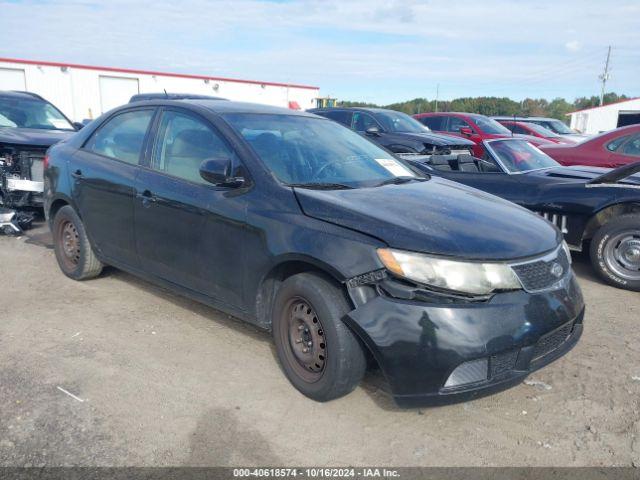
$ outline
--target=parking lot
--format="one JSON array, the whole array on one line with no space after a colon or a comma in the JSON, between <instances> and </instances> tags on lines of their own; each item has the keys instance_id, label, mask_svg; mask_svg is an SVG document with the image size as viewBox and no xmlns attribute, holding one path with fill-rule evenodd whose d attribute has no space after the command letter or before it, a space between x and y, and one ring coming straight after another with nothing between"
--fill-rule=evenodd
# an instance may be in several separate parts
<instances>
[{"instance_id":1,"label":"parking lot","mask_svg":"<svg viewBox=\"0 0 640 480\"><path fill-rule=\"evenodd\" d=\"M584 334L576 349L511 390L469 403L429 409L399 410L381 389L381 379L373 374L350 396L325 404L316 403L299 394L280 372L269 335L238 322L214 310L159 289L128 274L110 268L97 280L78 283L63 277L55 261L47 229L42 224L22 238L0 237L0 465L344 465L437 466L454 465L627 466L640 464L640 294L608 287L595 278L586 259L579 256L573 262L588 303Z\"/></svg>"}]
</instances>

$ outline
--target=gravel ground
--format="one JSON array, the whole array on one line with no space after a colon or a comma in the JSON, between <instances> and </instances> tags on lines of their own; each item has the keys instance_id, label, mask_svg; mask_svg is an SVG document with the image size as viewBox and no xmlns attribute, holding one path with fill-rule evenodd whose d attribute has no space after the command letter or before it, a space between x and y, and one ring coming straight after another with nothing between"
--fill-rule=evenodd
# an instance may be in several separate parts
<instances>
[{"instance_id":1,"label":"gravel ground","mask_svg":"<svg viewBox=\"0 0 640 480\"><path fill-rule=\"evenodd\" d=\"M219 312L170 293L117 270L108 270L99 279L78 283L64 277L57 267L47 230L41 226L22 238L0 238L0 466L46 465L185 465L212 466L261 465L518 466L640 466L640 294L605 286L594 277L585 258L577 257L574 264L588 305L581 343L567 356L530 376L527 382L505 392L468 403L421 410L399 410L379 387L379 377L371 376L348 397L322 405L307 399L292 388L279 370L269 335L240 323Z\"/></svg>"}]
</instances>

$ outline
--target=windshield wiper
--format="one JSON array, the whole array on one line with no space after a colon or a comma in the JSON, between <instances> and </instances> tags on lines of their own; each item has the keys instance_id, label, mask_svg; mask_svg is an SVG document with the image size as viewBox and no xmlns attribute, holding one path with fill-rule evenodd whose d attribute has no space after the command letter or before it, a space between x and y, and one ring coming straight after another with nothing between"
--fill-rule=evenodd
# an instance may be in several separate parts
<instances>
[{"instance_id":1,"label":"windshield wiper","mask_svg":"<svg viewBox=\"0 0 640 480\"><path fill-rule=\"evenodd\" d=\"M375 185L377 187L391 184L395 184L397 185L407 183L411 181L418 181L422 182L427 180L426 178L409 176L401 176L399 177L395 177L387 179Z\"/></svg>"},{"instance_id":2,"label":"windshield wiper","mask_svg":"<svg viewBox=\"0 0 640 480\"><path fill-rule=\"evenodd\" d=\"M292 187L307 188L312 189L327 190L347 189L351 189L356 188L345 184L337 183L308 182L310 183L290 183L285 185Z\"/></svg>"}]
</instances>

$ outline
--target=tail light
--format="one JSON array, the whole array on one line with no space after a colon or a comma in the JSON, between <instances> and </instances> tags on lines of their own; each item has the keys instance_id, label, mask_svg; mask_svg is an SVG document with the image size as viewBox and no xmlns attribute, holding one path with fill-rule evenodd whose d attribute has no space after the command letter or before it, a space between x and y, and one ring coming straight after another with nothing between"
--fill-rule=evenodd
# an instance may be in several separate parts
<instances>
[{"instance_id":1,"label":"tail light","mask_svg":"<svg viewBox=\"0 0 640 480\"><path fill-rule=\"evenodd\" d=\"M45 155L43 161L43 169L47 170L49 163L49 156L47 155Z\"/></svg>"}]
</instances>

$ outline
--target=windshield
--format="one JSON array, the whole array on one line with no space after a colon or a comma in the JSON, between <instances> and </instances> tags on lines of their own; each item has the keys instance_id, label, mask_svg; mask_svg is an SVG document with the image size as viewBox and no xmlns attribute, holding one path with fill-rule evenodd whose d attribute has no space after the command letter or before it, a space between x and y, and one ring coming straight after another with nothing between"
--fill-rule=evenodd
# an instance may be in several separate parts
<instances>
[{"instance_id":1,"label":"windshield","mask_svg":"<svg viewBox=\"0 0 640 480\"><path fill-rule=\"evenodd\" d=\"M542 121L537 121L534 123L541 125L546 128L558 134L572 134L574 133L566 124L559 120L546 120Z\"/></svg>"},{"instance_id":2,"label":"windshield","mask_svg":"<svg viewBox=\"0 0 640 480\"><path fill-rule=\"evenodd\" d=\"M44 101L35 99L0 97L0 127L24 128L54 130L75 130L74 128L61 112L50 104Z\"/></svg>"},{"instance_id":3,"label":"windshield","mask_svg":"<svg viewBox=\"0 0 640 480\"><path fill-rule=\"evenodd\" d=\"M511 131L496 121L490 118L482 116L473 116L472 118L478 127L483 132L487 134L502 134L511 135Z\"/></svg>"},{"instance_id":4,"label":"windshield","mask_svg":"<svg viewBox=\"0 0 640 480\"><path fill-rule=\"evenodd\" d=\"M550 130L541 125L535 123L525 122L527 127L539 134L545 137L558 137L561 135L559 135L553 131Z\"/></svg>"},{"instance_id":5,"label":"windshield","mask_svg":"<svg viewBox=\"0 0 640 480\"><path fill-rule=\"evenodd\" d=\"M516 173L559 166L557 162L535 147L526 141L522 140L504 139L487 142L488 149L498 162L506 168L509 173Z\"/></svg>"},{"instance_id":6,"label":"windshield","mask_svg":"<svg viewBox=\"0 0 640 480\"><path fill-rule=\"evenodd\" d=\"M351 130L332 121L318 118L300 116L273 114L225 114L224 118L250 145L265 165L278 179L286 184L298 186L337 188L354 188L372 186L393 182L397 179L413 179L419 177L409 166Z\"/></svg>"},{"instance_id":7,"label":"windshield","mask_svg":"<svg viewBox=\"0 0 640 480\"><path fill-rule=\"evenodd\" d=\"M410 116L401 112L392 112L388 111L386 112L376 112L375 115L376 119L380 122L385 130L389 132L412 133L423 133L430 130L425 126Z\"/></svg>"}]
</instances>

